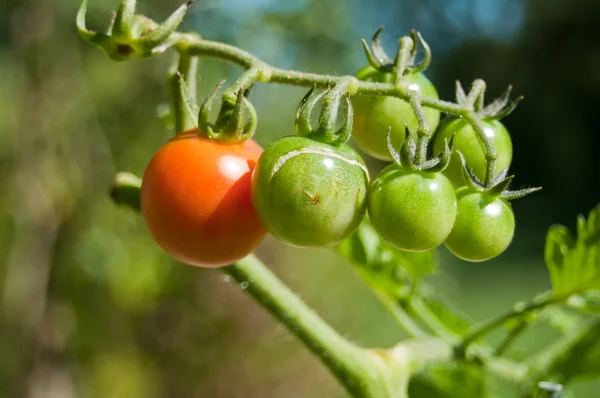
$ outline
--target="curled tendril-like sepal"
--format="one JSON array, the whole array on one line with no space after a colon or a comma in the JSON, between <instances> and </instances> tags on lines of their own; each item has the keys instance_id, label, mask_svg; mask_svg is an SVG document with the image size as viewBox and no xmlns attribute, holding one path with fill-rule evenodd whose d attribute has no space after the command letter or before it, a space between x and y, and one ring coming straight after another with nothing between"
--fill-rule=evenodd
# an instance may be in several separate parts
<instances>
[{"instance_id":1,"label":"curled tendril-like sepal","mask_svg":"<svg viewBox=\"0 0 600 398\"><path fill-rule=\"evenodd\" d=\"M395 163L400 166L402 165L401 157L398 151L393 147L391 135L392 131L391 125L388 130L387 139L387 148L394 162Z\"/></svg>"},{"instance_id":2,"label":"curled tendril-like sepal","mask_svg":"<svg viewBox=\"0 0 600 398\"><path fill-rule=\"evenodd\" d=\"M372 50L376 60L382 65L391 64L392 60L388 55L384 49L380 39L381 34L384 29L384 26L381 26L375 33L372 38L372 42L371 44Z\"/></svg>"},{"instance_id":3,"label":"curled tendril-like sepal","mask_svg":"<svg viewBox=\"0 0 600 398\"><path fill-rule=\"evenodd\" d=\"M298 135L310 138L314 140L332 145L340 145L348 141L350 137L353 124L353 110L351 102L347 94L338 90L329 88L321 93L315 93L314 86L302 99L296 111L295 125ZM313 129L311 121L314 108L322 99L323 105L318 119L317 126ZM339 129L335 129L342 96L344 99L344 123Z\"/></svg>"},{"instance_id":4,"label":"curled tendril-like sepal","mask_svg":"<svg viewBox=\"0 0 600 398\"><path fill-rule=\"evenodd\" d=\"M411 65L407 68L412 72L422 72L426 70L429 66L431 62L432 54L431 50L427 42L425 41L420 33L412 29L411 36L414 44L411 54ZM419 44L423 47L424 55L423 59L417 63L416 60L417 51Z\"/></svg>"},{"instance_id":5,"label":"curled tendril-like sepal","mask_svg":"<svg viewBox=\"0 0 600 398\"><path fill-rule=\"evenodd\" d=\"M120 61L136 58L148 57L163 52L174 43L170 36L177 30L193 0L189 1L178 8L160 25L148 19L135 14L136 0L123 0L119 8L113 17L106 34L86 29L87 0L83 0L77 14L76 24L79 35L85 40L104 51L110 58Z\"/></svg>"}]
</instances>

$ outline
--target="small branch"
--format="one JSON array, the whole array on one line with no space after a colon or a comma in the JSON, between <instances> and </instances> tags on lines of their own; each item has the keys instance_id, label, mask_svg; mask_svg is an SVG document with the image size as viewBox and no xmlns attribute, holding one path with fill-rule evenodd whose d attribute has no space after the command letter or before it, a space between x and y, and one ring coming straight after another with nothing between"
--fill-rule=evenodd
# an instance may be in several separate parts
<instances>
[{"instance_id":1,"label":"small branch","mask_svg":"<svg viewBox=\"0 0 600 398\"><path fill-rule=\"evenodd\" d=\"M491 187L494 177L496 160L498 156L495 148L489 137L487 137L480 119L472 112L467 112L469 113L463 114L463 118L469 123L471 124L481 143L483 144L487 163L487 167L485 179L485 187Z\"/></svg>"},{"instance_id":2,"label":"small branch","mask_svg":"<svg viewBox=\"0 0 600 398\"><path fill-rule=\"evenodd\" d=\"M495 353L497 356L501 356L507 351L510 346L526 329L529 324L525 321L521 321L517 326L510 331L504 339L498 346Z\"/></svg>"},{"instance_id":3,"label":"small branch","mask_svg":"<svg viewBox=\"0 0 600 398\"><path fill-rule=\"evenodd\" d=\"M496 328L501 326L510 320L520 318L524 315L542 309L551 305L559 304L565 301L569 296L555 296L550 293L538 296L538 297L529 303L515 306L512 310L493 318L487 320L473 326L463 337L461 345L464 350L472 343Z\"/></svg>"},{"instance_id":4,"label":"small branch","mask_svg":"<svg viewBox=\"0 0 600 398\"><path fill-rule=\"evenodd\" d=\"M423 108L421 104L421 93L411 90L409 91L410 103L418 123L417 134L418 136L417 147L416 164L419 165L426 161L427 150L427 146L430 136L430 128L426 119Z\"/></svg>"},{"instance_id":5,"label":"small branch","mask_svg":"<svg viewBox=\"0 0 600 398\"><path fill-rule=\"evenodd\" d=\"M433 313L427 304L418 296L414 296L407 301L412 313L416 316L430 329L439 336L450 341L455 341L461 336L447 328L445 324L439 319L437 315Z\"/></svg>"},{"instance_id":6,"label":"small branch","mask_svg":"<svg viewBox=\"0 0 600 398\"><path fill-rule=\"evenodd\" d=\"M596 349L598 337L600 330L600 321L597 317L579 325L576 331L565 335L536 355L529 358L526 362L530 369L534 379L539 379L558 374L562 377L557 381L564 383L581 372L582 368L576 366L591 349Z\"/></svg>"},{"instance_id":7,"label":"small branch","mask_svg":"<svg viewBox=\"0 0 600 398\"><path fill-rule=\"evenodd\" d=\"M401 328L410 336L416 338L426 338L430 336L419 327L400 305L396 300L383 293L379 292L373 287L373 289L380 300L388 310Z\"/></svg>"}]
</instances>

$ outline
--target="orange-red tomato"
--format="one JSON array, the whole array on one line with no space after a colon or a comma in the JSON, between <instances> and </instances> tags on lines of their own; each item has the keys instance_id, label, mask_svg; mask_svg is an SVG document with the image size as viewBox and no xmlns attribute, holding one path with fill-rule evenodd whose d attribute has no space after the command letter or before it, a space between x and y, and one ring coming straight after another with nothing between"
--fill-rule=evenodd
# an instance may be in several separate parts
<instances>
[{"instance_id":1,"label":"orange-red tomato","mask_svg":"<svg viewBox=\"0 0 600 398\"><path fill-rule=\"evenodd\" d=\"M251 175L262 151L261 147L251 139L238 143L224 143L201 137L195 129L180 134L169 141L156 153L146 168L141 189L141 205L143 216L153 237L160 246L175 258L187 264L204 267L217 267L230 264L244 257L254 250L265 237L266 232L253 207L251 199Z\"/></svg>"}]
</instances>

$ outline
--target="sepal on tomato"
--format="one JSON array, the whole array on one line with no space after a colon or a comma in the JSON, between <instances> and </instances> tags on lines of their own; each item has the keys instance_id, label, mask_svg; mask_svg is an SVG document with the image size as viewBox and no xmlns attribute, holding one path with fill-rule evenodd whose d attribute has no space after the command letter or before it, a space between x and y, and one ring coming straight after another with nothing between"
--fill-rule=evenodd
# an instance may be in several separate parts
<instances>
[{"instance_id":1,"label":"sepal on tomato","mask_svg":"<svg viewBox=\"0 0 600 398\"><path fill-rule=\"evenodd\" d=\"M398 165L404 168L416 171L441 172L449 165L451 159L452 149L454 141L453 135L450 140L444 140L444 149L438 155L426 160L419 164L416 159L417 145L414 138L410 133L407 126L405 126L405 137L400 151L396 151L392 142L391 127L388 131L387 140L387 148L394 162Z\"/></svg>"},{"instance_id":2,"label":"sepal on tomato","mask_svg":"<svg viewBox=\"0 0 600 398\"><path fill-rule=\"evenodd\" d=\"M459 80L455 80L455 99L457 104L462 105L468 105L469 101L477 102L475 109L475 113L480 119L489 121L494 120L500 120L510 115L524 98L523 95L511 100L512 86L510 84L502 95L487 105L483 107L483 98L485 90L485 84L477 88L477 83L484 83L480 80L474 82L468 95L466 93ZM474 91L479 90L479 92Z\"/></svg>"},{"instance_id":3,"label":"sepal on tomato","mask_svg":"<svg viewBox=\"0 0 600 398\"><path fill-rule=\"evenodd\" d=\"M170 37L180 25L188 9L194 0L189 1L177 8L161 25L140 15L135 14L136 0L123 0L106 33L95 32L86 28L87 0L83 0L76 17L76 24L79 35L85 40L104 51L113 60L122 61L134 58L143 58L162 53L175 43Z\"/></svg>"},{"instance_id":4,"label":"sepal on tomato","mask_svg":"<svg viewBox=\"0 0 600 398\"><path fill-rule=\"evenodd\" d=\"M316 141L336 146L346 143L350 137L353 126L353 110L351 102L344 88L340 88L336 87L328 89L320 93L315 93L314 87L303 97L297 109L295 121L296 132L300 136L310 138ZM311 121L314 108L322 99L323 104L322 109L318 119L317 126L313 129ZM336 130L336 126L341 99L344 98L344 122L342 126Z\"/></svg>"},{"instance_id":5,"label":"sepal on tomato","mask_svg":"<svg viewBox=\"0 0 600 398\"><path fill-rule=\"evenodd\" d=\"M244 90L239 90L235 95L235 100L233 103L229 97L223 96L223 100L219 114L215 123L210 123L210 118L214 102L218 96L218 92L225 82L225 80L221 80L199 107L195 99L188 89L182 76L179 76L179 82L180 92L182 97L188 114L193 124L204 137L211 139L218 140L224 142L240 142L252 137L256 130L258 117L255 109L251 102L246 98ZM248 120L246 123L246 112L248 112Z\"/></svg>"},{"instance_id":6,"label":"sepal on tomato","mask_svg":"<svg viewBox=\"0 0 600 398\"><path fill-rule=\"evenodd\" d=\"M406 73L419 72L423 72L429 67L432 55L430 47L419 32L411 29L410 36L403 37L399 40L400 44L399 48L394 59L389 56L383 47L380 36L384 28L382 25L373 35L370 47L365 38L361 40L364 52L370 66L376 70L383 73L392 73L397 68L400 76ZM422 60L417 62L416 59L420 43L423 48L424 55ZM405 58L403 46L410 49Z\"/></svg>"},{"instance_id":7,"label":"sepal on tomato","mask_svg":"<svg viewBox=\"0 0 600 398\"><path fill-rule=\"evenodd\" d=\"M521 198L542 189L541 187L528 188L517 190L510 190L509 187L515 176L513 175L508 175L508 169L506 169L501 172L492 179L492 184L488 187L481 181L476 176L467 165L464 155L459 150L458 152L461 162L462 172L464 180L469 187L474 190L481 193L486 193L492 196L500 197L509 200Z\"/></svg>"}]
</instances>

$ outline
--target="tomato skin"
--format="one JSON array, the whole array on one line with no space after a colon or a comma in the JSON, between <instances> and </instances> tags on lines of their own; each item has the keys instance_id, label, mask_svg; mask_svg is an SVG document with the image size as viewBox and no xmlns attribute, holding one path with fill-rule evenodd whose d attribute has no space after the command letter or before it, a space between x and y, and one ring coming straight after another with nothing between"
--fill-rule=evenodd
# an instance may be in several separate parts
<instances>
[{"instance_id":1,"label":"tomato skin","mask_svg":"<svg viewBox=\"0 0 600 398\"><path fill-rule=\"evenodd\" d=\"M443 243L452 229L455 221L457 204L455 193L452 185L442 173L417 172L404 169L396 165L390 165L381 172L372 185L369 196L368 205L369 216L373 225L383 239L396 248L407 251L426 251L434 248Z\"/></svg>"},{"instance_id":2,"label":"tomato skin","mask_svg":"<svg viewBox=\"0 0 600 398\"><path fill-rule=\"evenodd\" d=\"M391 127L392 142L396 148L401 148L405 135L405 124L408 124L409 131L415 132L418 126L417 120L409 103L398 98L385 96L357 95L352 97L352 102L354 111L353 128L352 136L359 149L371 156L380 160L389 161L393 160L387 148L387 137L389 128ZM425 96L437 99L439 96L433 84L422 73L413 73L403 76L410 89L419 91ZM424 111L426 119L432 132L437 128L440 118L440 112L435 109L425 107ZM363 79L367 81L380 82L391 82L392 77L391 73L379 73L374 76ZM368 66L356 74L358 78L365 74L364 70L372 67Z\"/></svg>"},{"instance_id":3,"label":"tomato skin","mask_svg":"<svg viewBox=\"0 0 600 398\"><path fill-rule=\"evenodd\" d=\"M467 165L480 180L484 182L487 166L487 162L484 149L471 125L463 119L454 119L443 124L434 137L433 146L433 150L436 155L444 149L444 138L450 139L456 133L451 161L444 173L457 188L466 185L462 173L462 165L457 151L461 152L465 158ZM496 163L496 171L499 172L509 167L512 160L512 143L509 132L500 121L481 121L487 137L491 140L497 152L498 156Z\"/></svg>"},{"instance_id":4,"label":"tomato skin","mask_svg":"<svg viewBox=\"0 0 600 398\"><path fill-rule=\"evenodd\" d=\"M141 189L141 209L148 228L155 241L174 258L186 264L202 267L217 267L231 264L252 252L264 239L266 232L254 210L251 201L251 175L263 149L251 139L238 143L223 143L201 137L196 130L189 130L176 136L159 149L146 168Z\"/></svg>"},{"instance_id":5,"label":"tomato skin","mask_svg":"<svg viewBox=\"0 0 600 398\"><path fill-rule=\"evenodd\" d=\"M444 245L456 256L464 260L472 262L482 262L496 257L505 251L511 242L514 235L515 221L511 205L504 199L475 191L467 187L463 187L457 191L458 203L458 210L455 225Z\"/></svg>"},{"instance_id":6,"label":"tomato skin","mask_svg":"<svg viewBox=\"0 0 600 398\"><path fill-rule=\"evenodd\" d=\"M361 222L366 212L366 199L369 181L368 172L361 157L349 145L332 146L303 137L285 137L275 142L265 150L253 174L252 189L252 199L260 218L269 232L278 239L295 246L334 246L354 232Z\"/></svg>"}]
</instances>

